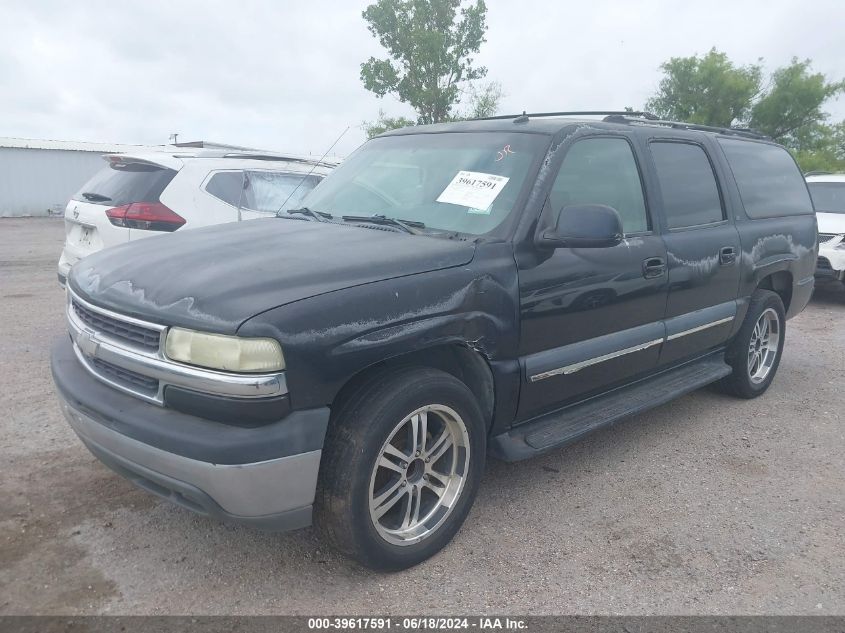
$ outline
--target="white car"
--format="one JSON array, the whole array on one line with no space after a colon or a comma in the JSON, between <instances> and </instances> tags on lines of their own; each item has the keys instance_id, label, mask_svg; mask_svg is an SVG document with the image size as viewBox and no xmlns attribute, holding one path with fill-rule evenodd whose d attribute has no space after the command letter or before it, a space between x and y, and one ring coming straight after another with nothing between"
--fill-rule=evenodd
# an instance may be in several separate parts
<instances>
[{"instance_id":1,"label":"white car","mask_svg":"<svg viewBox=\"0 0 845 633\"><path fill-rule=\"evenodd\" d=\"M845 174L815 174L806 176L808 185L817 215L819 238L819 255L816 273L818 279L838 280L845 283Z\"/></svg>"},{"instance_id":2,"label":"white car","mask_svg":"<svg viewBox=\"0 0 845 633\"><path fill-rule=\"evenodd\" d=\"M200 150L189 152L158 151L104 156L108 164L90 179L69 202L65 211L66 240L58 265L59 284L64 285L70 267L83 257L107 247L161 233L269 216L281 210L292 210L301 206L301 200L336 166L337 162L272 154Z\"/></svg>"}]
</instances>

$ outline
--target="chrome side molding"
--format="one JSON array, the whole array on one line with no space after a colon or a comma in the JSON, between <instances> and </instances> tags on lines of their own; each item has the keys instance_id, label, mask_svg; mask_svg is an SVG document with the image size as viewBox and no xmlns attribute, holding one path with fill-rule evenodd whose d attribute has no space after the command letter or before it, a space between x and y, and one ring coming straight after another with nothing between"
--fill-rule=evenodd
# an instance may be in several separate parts
<instances>
[{"instance_id":1,"label":"chrome side molding","mask_svg":"<svg viewBox=\"0 0 845 633\"><path fill-rule=\"evenodd\" d=\"M565 366L537 374L530 377L530 382L536 382L557 375L569 375L587 367L632 353L644 350L656 345L663 343L664 338L656 339L634 346L613 352Z\"/></svg>"}]
</instances>

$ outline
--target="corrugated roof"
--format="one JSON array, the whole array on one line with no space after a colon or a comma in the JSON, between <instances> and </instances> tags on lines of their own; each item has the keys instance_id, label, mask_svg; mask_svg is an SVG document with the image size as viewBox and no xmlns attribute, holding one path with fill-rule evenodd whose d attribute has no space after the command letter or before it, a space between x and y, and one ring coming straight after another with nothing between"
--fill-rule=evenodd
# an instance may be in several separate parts
<instances>
[{"instance_id":1,"label":"corrugated roof","mask_svg":"<svg viewBox=\"0 0 845 633\"><path fill-rule=\"evenodd\" d=\"M89 142L31 139L0 137L0 148L42 149L51 150L80 151L102 153L122 153L144 151L174 151L173 145L145 145Z\"/></svg>"},{"instance_id":2,"label":"corrugated roof","mask_svg":"<svg viewBox=\"0 0 845 633\"><path fill-rule=\"evenodd\" d=\"M0 148L36 149L93 152L104 154L134 154L156 152L164 152L177 156L199 156L224 154L226 150L231 150L234 157L243 152L259 155L275 155L281 158L288 158L319 162L320 155L316 154L303 155L250 148L206 141L196 141L188 143L153 145L86 142L0 137ZM339 164L344 158L335 154L324 156L322 163Z\"/></svg>"}]
</instances>

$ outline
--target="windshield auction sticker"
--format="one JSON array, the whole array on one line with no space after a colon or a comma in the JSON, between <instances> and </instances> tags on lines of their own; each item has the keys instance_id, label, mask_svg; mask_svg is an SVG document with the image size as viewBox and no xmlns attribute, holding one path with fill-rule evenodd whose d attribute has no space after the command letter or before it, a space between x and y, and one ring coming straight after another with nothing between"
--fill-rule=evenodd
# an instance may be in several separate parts
<instances>
[{"instance_id":1,"label":"windshield auction sticker","mask_svg":"<svg viewBox=\"0 0 845 633\"><path fill-rule=\"evenodd\" d=\"M458 205L478 209L488 209L510 179L502 176L477 172L465 171L459 171L453 179L436 200L438 202Z\"/></svg>"}]
</instances>

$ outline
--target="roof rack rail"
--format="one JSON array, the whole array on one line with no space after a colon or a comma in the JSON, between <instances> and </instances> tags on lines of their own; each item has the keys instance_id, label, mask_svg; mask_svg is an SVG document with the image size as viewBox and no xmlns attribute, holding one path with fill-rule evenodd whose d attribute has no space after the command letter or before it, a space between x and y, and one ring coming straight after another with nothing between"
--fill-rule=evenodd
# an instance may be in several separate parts
<instances>
[{"instance_id":1,"label":"roof rack rail","mask_svg":"<svg viewBox=\"0 0 845 633\"><path fill-rule=\"evenodd\" d=\"M480 117L473 120L494 120L517 119L527 120L530 118L537 118L567 116L600 116L627 115L639 117L649 120L659 118L649 112L641 111L606 111L598 110L596 111L572 111L554 112L528 113L524 111L520 114L499 115L487 117Z\"/></svg>"},{"instance_id":2,"label":"roof rack rail","mask_svg":"<svg viewBox=\"0 0 845 633\"><path fill-rule=\"evenodd\" d=\"M326 157L322 158L275 153L270 151L238 150L198 149L191 151L173 152L172 155L177 158L204 158L208 159L221 158L235 158L262 161L282 161L315 165L334 166L340 163L339 159Z\"/></svg>"},{"instance_id":3,"label":"roof rack rail","mask_svg":"<svg viewBox=\"0 0 845 633\"><path fill-rule=\"evenodd\" d=\"M827 175L832 175L832 172L827 171L823 170L813 170L802 174L806 177L812 176Z\"/></svg>"},{"instance_id":4,"label":"roof rack rail","mask_svg":"<svg viewBox=\"0 0 845 633\"><path fill-rule=\"evenodd\" d=\"M634 113L620 113L608 115L604 119L605 122L626 123L661 126L687 130L713 132L728 135L732 135L761 140L772 140L768 136L749 128L729 128L682 122L661 119L652 115L649 117L639 117Z\"/></svg>"}]
</instances>

